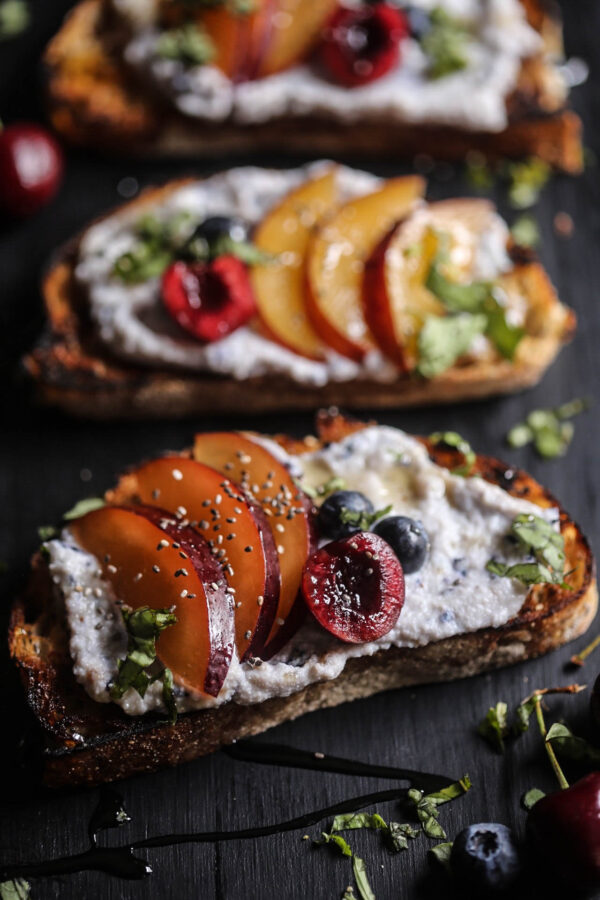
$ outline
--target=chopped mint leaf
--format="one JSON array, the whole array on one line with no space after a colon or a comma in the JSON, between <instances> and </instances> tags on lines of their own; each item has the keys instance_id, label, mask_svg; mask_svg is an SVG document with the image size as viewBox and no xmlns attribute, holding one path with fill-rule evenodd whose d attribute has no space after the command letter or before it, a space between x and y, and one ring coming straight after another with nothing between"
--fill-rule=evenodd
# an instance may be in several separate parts
<instances>
[{"instance_id":1,"label":"chopped mint leaf","mask_svg":"<svg viewBox=\"0 0 600 900\"><path fill-rule=\"evenodd\" d=\"M0 883L0 900L29 900L30 896L30 884L24 878L16 878Z\"/></svg>"},{"instance_id":2,"label":"chopped mint leaf","mask_svg":"<svg viewBox=\"0 0 600 900\"><path fill-rule=\"evenodd\" d=\"M529 586L536 584L547 583L555 583L552 573L548 568L538 563L525 563L509 566L492 559L486 565L486 569L492 574L501 577L507 577L514 578Z\"/></svg>"},{"instance_id":3,"label":"chopped mint leaf","mask_svg":"<svg viewBox=\"0 0 600 900\"><path fill-rule=\"evenodd\" d=\"M531 443L541 457L551 459L565 454L572 440L574 432L574 426L569 420L583 412L590 406L590 402L585 399L576 398L556 408L533 410L527 417L525 422L519 423L511 428L507 435L507 442L511 447L519 448Z\"/></svg>"},{"instance_id":4,"label":"chopped mint leaf","mask_svg":"<svg viewBox=\"0 0 600 900\"><path fill-rule=\"evenodd\" d=\"M443 804L461 796L471 788L471 782L467 774L458 781L437 792L426 795L421 790L413 788L408 791L408 799L412 801L416 808L417 816L426 835L431 838L438 838L442 840L446 839L446 833L438 821L439 812L438 807Z\"/></svg>"},{"instance_id":5,"label":"chopped mint leaf","mask_svg":"<svg viewBox=\"0 0 600 900\"><path fill-rule=\"evenodd\" d=\"M371 513L364 511L355 511L345 508L341 508L340 521L345 524L356 525L360 531L368 531L375 522L387 515L392 511L392 505L389 505L384 508Z\"/></svg>"},{"instance_id":6,"label":"chopped mint leaf","mask_svg":"<svg viewBox=\"0 0 600 900\"><path fill-rule=\"evenodd\" d=\"M156 45L156 52L159 57L180 62L187 66L203 65L212 61L215 55L215 47L208 33L196 24L189 23L180 27L164 31L160 36Z\"/></svg>"},{"instance_id":7,"label":"chopped mint leaf","mask_svg":"<svg viewBox=\"0 0 600 900\"><path fill-rule=\"evenodd\" d=\"M523 544L525 548L534 554L539 561L552 569L562 579L565 561L564 536L542 517L524 513L517 516L513 522L511 529L512 534Z\"/></svg>"},{"instance_id":8,"label":"chopped mint leaf","mask_svg":"<svg viewBox=\"0 0 600 900\"><path fill-rule=\"evenodd\" d=\"M462 284L448 279L441 271L439 258L431 263L425 285L446 307L452 313L466 312L475 313L481 311L482 306L490 295L491 285L486 282L473 282L469 284Z\"/></svg>"},{"instance_id":9,"label":"chopped mint leaf","mask_svg":"<svg viewBox=\"0 0 600 900\"><path fill-rule=\"evenodd\" d=\"M532 788L523 795L521 799L521 804L526 811L530 811L537 802L545 796L546 796L544 792L536 788Z\"/></svg>"},{"instance_id":10,"label":"chopped mint leaf","mask_svg":"<svg viewBox=\"0 0 600 900\"><path fill-rule=\"evenodd\" d=\"M393 851L398 852L408 849L408 839L414 839L418 837L420 833L419 829L413 828L410 824L390 822L388 828L387 834L389 843Z\"/></svg>"},{"instance_id":11,"label":"chopped mint leaf","mask_svg":"<svg viewBox=\"0 0 600 900\"><path fill-rule=\"evenodd\" d=\"M416 371L425 378L433 378L443 373L461 356L469 350L475 337L485 332L487 325L487 316L483 314L460 313L456 315L442 316L428 316L418 338L419 361Z\"/></svg>"},{"instance_id":12,"label":"chopped mint leaf","mask_svg":"<svg viewBox=\"0 0 600 900\"><path fill-rule=\"evenodd\" d=\"M442 866L448 871L450 871L450 858L453 845L453 842L445 842L436 845L428 850L430 857Z\"/></svg>"},{"instance_id":13,"label":"chopped mint leaf","mask_svg":"<svg viewBox=\"0 0 600 900\"><path fill-rule=\"evenodd\" d=\"M353 855L352 862L354 876L359 894L361 900L376 900L375 895L372 890L367 877L366 870L366 866L363 859Z\"/></svg>"},{"instance_id":14,"label":"chopped mint leaf","mask_svg":"<svg viewBox=\"0 0 600 900\"><path fill-rule=\"evenodd\" d=\"M457 432L448 431L446 432L436 432L430 435L429 440L434 444L443 444L449 447L456 449L464 456L465 460L464 465L453 469L452 473L456 475L466 476L470 475L476 462L476 455L467 441Z\"/></svg>"},{"instance_id":15,"label":"chopped mint leaf","mask_svg":"<svg viewBox=\"0 0 600 900\"><path fill-rule=\"evenodd\" d=\"M378 814L356 813L346 814L335 816L331 829L332 833L344 830L365 829L381 829L386 830L388 826L384 819Z\"/></svg>"},{"instance_id":16,"label":"chopped mint leaf","mask_svg":"<svg viewBox=\"0 0 600 900\"><path fill-rule=\"evenodd\" d=\"M119 661L117 676L110 688L110 694L113 699L120 699L130 687L134 689L143 698L149 685L162 678L163 683L163 700L170 716L170 722L174 724L177 715L173 691L173 680L171 670L164 668L153 671L158 665L156 646L156 641L163 631L178 621L171 609L152 609L148 607L140 607L135 611L123 606L121 610L128 635L128 647L126 659Z\"/></svg>"},{"instance_id":17,"label":"chopped mint leaf","mask_svg":"<svg viewBox=\"0 0 600 900\"><path fill-rule=\"evenodd\" d=\"M315 488L309 485L304 485L300 479L295 480L299 489L312 499L320 498L324 498L335 491L342 490L346 487L346 481L339 476L335 476Z\"/></svg>"},{"instance_id":18,"label":"chopped mint leaf","mask_svg":"<svg viewBox=\"0 0 600 900\"><path fill-rule=\"evenodd\" d=\"M546 742L550 742L559 755L573 761L590 765L596 768L600 767L600 751L584 739L573 734L568 727L560 723L554 723L547 732Z\"/></svg>"},{"instance_id":19,"label":"chopped mint leaf","mask_svg":"<svg viewBox=\"0 0 600 900\"><path fill-rule=\"evenodd\" d=\"M477 731L495 749L500 752L504 752L504 741L510 732L507 715L508 711L508 707L506 703L502 702L498 702L494 707L490 707L486 715L479 725Z\"/></svg>"},{"instance_id":20,"label":"chopped mint leaf","mask_svg":"<svg viewBox=\"0 0 600 900\"><path fill-rule=\"evenodd\" d=\"M420 39L421 47L428 60L428 74L431 79L441 78L463 69L467 66L466 48L470 35L460 19L451 15L441 7L434 7L430 14L430 26Z\"/></svg>"},{"instance_id":21,"label":"chopped mint leaf","mask_svg":"<svg viewBox=\"0 0 600 900\"><path fill-rule=\"evenodd\" d=\"M507 174L509 181L508 195L510 204L516 209L525 209L535 205L543 188L550 177L551 168L547 163L533 156L528 160L521 162L512 162L507 165Z\"/></svg>"},{"instance_id":22,"label":"chopped mint leaf","mask_svg":"<svg viewBox=\"0 0 600 900\"><path fill-rule=\"evenodd\" d=\"M165 221L149 213L141 217L135 225L135 234L136 242L131 250L118 257L113 266L113 275L129 285L137 284L151 279L160 277L181 250L188 239L191 226L191 217L189 213L181 211Z\"/></svg>"},{"instance_id":23,"label":"chopped mint leaf","mask_svg":"<svg viewBox=\"0 0 600 900\"><path fill-rule=\"evenodd\" d=\"M526 333L525 329L511 324L507 321L504 309L492 297L485 306L488 319L485 333L502 356L509 360L513 360L518 346Z\"/></svg>"},{"instance_id":24,"label":"chopped mint leaf","mask_svg":"<svg viewBox=\"0 0 600 900\"><path fill-rule=\"evenodd\" d=\"M28 5L22 0L3 0L0 4L0 41L15 37L23 32L30 25L30 14Z\"/></svg>"},{"instance_id":25,"label":"chopped mint leaf","mask_svg":"<svg viewBox=\"0 0 600 900\"><path fill-rule=\"evenodd\" d=\"M426 799L433 801L437 806L447 803L464 795L472 787L472 783L468 775L464 775L461 779L436 792L426 795Z\"/></svg>"},{"instance_id":26,"label":"chopped mint leaf","mask_svg":"<svg viewBox=\"0 0 600 900\"><path fill-rule=\"evenodd\" d=\"M66 521L70 521L81 517L94 510L104 507L106 503L104 499L99 497L92 497L83 499L77 502L73 508L64 513L63 518Z\"/></svg>"},{"instance_id":27,"label":"chopped mint leaf","mask_svg":"<svg viewBox=\"0 0 600 900\"><path fill-rule=\"evenodd\" d=\"M340 835L326 832L322 832L322 840L316 843L333 843L338 847L344 856L352 857L353 855L352 851L349 845Z\"/></svg>"},{"instance_id":28,"label":"chopped mint leaf","mask_svg":"<svg viewBox=\"0 0 600 900\"><path fill-rule=\"evenodd\" d=\"M54 526L50 525L44 526L39 526L37 530L38 532L38 536L41 541L45 541L50 540L55 537L58 533L58 529Z\"/></svg>"},{"instance_id":29,"label":"chopped mint leaf","mask_svg":"<svg viewBox=\"0 0 600 900\"><path fill-rule=\"evenodd\" d=\"M516 219L511 227L511 234L513 239L518 246L527 247L535 247L539 246L541 239L540 230L537 222L531 215L523 214Z\"/></svg>"}]
</instances>

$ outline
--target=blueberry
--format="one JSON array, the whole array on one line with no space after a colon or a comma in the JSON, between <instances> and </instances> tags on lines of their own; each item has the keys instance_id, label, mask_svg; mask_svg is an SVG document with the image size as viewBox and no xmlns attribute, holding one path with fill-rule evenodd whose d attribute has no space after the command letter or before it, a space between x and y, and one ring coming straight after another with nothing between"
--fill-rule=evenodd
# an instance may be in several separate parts
<instances>
[{"instance_id":1,"label":"blueberry","mask_svg":"<svg viewBox=\"0 0 600 900\"><path fill-rule=\"evenodd\" d=\"M373 504L362 493L355 491L337 491L329 496L320 507L318 515L318 528L322 535L334 539L338 539L349 536L363 530L368 530L361 526L360 522L343 522L343 515L345 511L351 514L356 514L357 520L361 513L374 513Z\"/></svg>"},{"instance_id":2,"label":"blueberry","mask_svg":"<svg viewBox=\"0 0 600 900\"><path fill-rule=\"evenodd\" d=\"M521 871L521 862L518 848L512 831L502 824L490 823L483 823L467 827L455 838L451 853L450 863L453 874L460 882L462 888L469 891L470 895L485 897L505 890L515 882Z\"/></svg>"},{"instance_id":3,"label":"blueberry","mask_svg":"<svg viewBox=\"0 0 600 900\"><path fill-rule=\"evenodd\" d=\"M204 255L204 250L213 246L222 238L229 238L237 243L249 241L249 227L243 220L237 217L221 216L214 216L206 219L197 226L187 244L188 251L191 255L196 257Z\"/></svg>"},{"instance_id":4,"label":"blueberry","mask_svg":"<svg viewBox=\"0 0 600 900\"><path fill-rule=\"evenodd\" d=\"M410 574L419 570L423 565L429 552L430 544L429 537L422 523L404 516L393 516L382 519L372 530L385 540L393 549L402 565L405 574Z\"/></svg>"}]
</instances>

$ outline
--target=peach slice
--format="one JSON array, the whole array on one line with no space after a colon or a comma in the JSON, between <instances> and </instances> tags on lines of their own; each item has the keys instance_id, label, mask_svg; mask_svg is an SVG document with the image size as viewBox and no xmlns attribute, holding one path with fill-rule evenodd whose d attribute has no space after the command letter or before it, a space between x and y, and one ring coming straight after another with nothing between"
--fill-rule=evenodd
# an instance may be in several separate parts
<instances>
[{"instance_id":1,"label":"peach slice","mask_svg":"<svg viewBox=\"0 0 600 900\"><path fill-rule=\"evenodd\" d=\"M257 77L265 77L286 69L305 60L317 44L323 29L338 4L338 0L279 0L279 7L273 16L273 23L271 39L257 72Z\"/></svg>"},{"instance_id":2,"label":"peach slice","mask_svg":"<svg viewBox=\"0 0 600 900\"><path fill-rule=\"evenodd\" d=\"M269 212L253 235L254 244L266 252L278 256L274 262L264 265L254 266L251 270L251 279L261 322L271 338L296 353L319 361L324 358L324 345L309 321L305 307L305 256L312 230L335 205L337 197L336 171L332 168L324 174L306 182L286 196L281 203Z\"/></svg>"},{"instance_id":3,"label":"peach slice","mask_svg":"<svg viewBox=\"0 0 600 900\"><path fill-rule=\"evenodd\" d=\"M249 436L230 432L196 434L193 451L194 458L219 470L238 483L260 504L268 518L276 542L281 572L281 589L276 619L262 654L262 658L269 658L299 624L304 607L299 591L304 563L313 549L315 542L311 502L298 488L286 467L267 449Z\"/></svg>"},{"instance_id":4,"label":"peach slice","mask_svg":"<svg viewBox=\"0 0 600 900\"><path fill-rule=\"evenodd\" d=\"M242 495L239 488L215 469L186 457L164 457L146 463L122 477L116 490L109 495L111 502L124 503L130 502L159 507L185 520L207 540L216 558L225 569L228 583L234 594L236 646L239 660L260 653L267 639L276 616L281 580L276 544L267 519L259 503Z\"/></svg>"},{"instance_id":5,"label":"peach slice","mask_svg":"<svg viewBox=\"0 0 600 900\"><path fill-rule=\"evenodd\" d=\"M426 318L432 315L445 315L445 307L425 285L432 261L438 252L441 239L449 259L448 265L450 278L459 282L467 283L473 280L471 274L476 250L482 233L488 232L495 214L494 205L484 199L461 198L436 202L418 210L384 237L366 264L363 285L363 311L368 325L383 352L406 372L412 371L418 363L418 337Z\"/></svg>"},{"instance_id":6,"label":"peach slice","mask_svg":"<svg viewBox=\"0 0 600 900\"><path fill-rule=\"evenodd\" d=\"M178 684L192 691L217 696L228 672L234 648L234 620L233 603L221 568L204 539L193 529L179 524L167 511L149 507L119 507L105 506L72 522L70 528L78 543L98 559L105 576L112 584L118 599L134 609L144 606L155 608L173 607L178 622L163 632L158 640L157 653L162 662L171 669Z\"/></svg>"},{"instance_id":7,"label":"peach slice","mask_svg":"<svg viewBox=\"0 0 600 900\"><path fill-rule=\"evenodd\" d=\"M362 280L365 263L375 248L394 223L406 217L424 195L425 181L417 175L389 180L378 190L348 202L317 230L311 239L307 253L307 310L314 327L326 343L339 353L360 362L375 345L364 318L361 299Z\"/></svg>"}]
</instances>

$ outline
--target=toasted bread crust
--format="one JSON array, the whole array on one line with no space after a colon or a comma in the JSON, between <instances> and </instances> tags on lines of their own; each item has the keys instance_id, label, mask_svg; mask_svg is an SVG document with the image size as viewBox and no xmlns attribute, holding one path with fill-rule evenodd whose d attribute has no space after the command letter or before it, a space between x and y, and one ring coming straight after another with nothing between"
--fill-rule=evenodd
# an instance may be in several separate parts
<instances>
[{"instance_id":1,"label":"toasted bread crust","mask_svg":"<svg viewBox=\"0 0 600 900\"><path fill-rule=\"evenodd\" d=\"M575 313L560 303L548 276L532 254L516 247L513 253L514 269L512 275L530 301L529 334L522 342L516 360L482 360L454 367L432 380L400 375L395 382L384 383L371 379L329 383L321 387L302 384L280 374L275 379L264 376L241 380L215 375L137 366L112 359L99 343L88 320L85 299L79 293L74 274L79 239L58 251L42 283L47 319L46 331L37 345L24 359L24 366L33 381L38 398L73 415L95 419L175 418L193 414L238 413L242 415L298 409L311 410L324 405L338 405L350 409L370 407L376 409L456 402L518 391L536 384L566 342L572 338L576 324ZM146 191L121 209L150 207L187 182L186 178Z\"/></svg>"},{"instance_id":2,"label":"toasted bread crust","mask_svg":"<svg viewBox=\"0 0 600 900\"><path fill-rule=\"evenodd\" d=\"M10 653L20 670L29 703L45 734L44 777L48 785L98 784L190 760L308 712L404 686L457 679L541 655L584 633L598 609L594 561L586 540L576 524L561 509L561 528L565 541L569 589L550 584L531 587L520 613L500 628L484 629L414 648L394 648L369 656L350 660L336 680L313 684L289 697L277 697L249 707L228 703L218 708L187 713L171 726L150 715L131 719L114 705L94 703L74 680L64 625L53 609L51 584L47 570L39 554L34 560L29 588L13 607L9 633ZM558 506L554 498L525 472L509 470L504 464L487 457L477 457L476 472L511 493L542 506ZM362 425L333 414L322 414L318 422L320 441L338 440ZM430 455L441 465L452 467L460 461L455 451L429 445ZM290 452L298 452L308 444L280 438Z\"/></svg>"},{"instance_id":3,"label":"toasted bread crust","mask_svg":"<svg viewBox=\"0 0 600 900\"><path fill-rule=\"evenodd\" d=\"M110 28L103 0L81 0L46 50L47 91L50 115L55 128L73 143L145 155L208 155L275 150L279 152L325 155L353 154L358 157L405 159L420 153L461 162L469 150L477 150L491 158L537 156L559 169L575 173L582 169L581 124L579 118L557 102L548 64L541 60L528 60L524 63L517 90L507 102L511 125L500 134L466 132L459 129L393 124L387 121L345 125L316 117L280 118L260 125L238 126L228 123L196 122L167 108L160 98L142 92L120 61L116 36ZM546 48L555 52L560 48L560 26L541 0L523 0L532 24L543 36Z\"/></svg>"}]
</instances>

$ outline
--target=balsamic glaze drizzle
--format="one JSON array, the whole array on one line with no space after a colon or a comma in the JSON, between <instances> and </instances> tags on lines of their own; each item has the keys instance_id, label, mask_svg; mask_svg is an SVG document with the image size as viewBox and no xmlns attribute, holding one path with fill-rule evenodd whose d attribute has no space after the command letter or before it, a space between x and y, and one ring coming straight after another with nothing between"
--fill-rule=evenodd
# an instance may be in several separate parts
<instances>
[{"instance_id":1,"label":"balsamic glaze drizzle","mask_svg":"<svg viewBox=\"0 0 600 900\"><path fill-rule=\"evenodd\" d=\"M279 823L244 829L159 835L118 847L99 847L97 843L98 833L104 829L120 827L131 820L123 808L122 798L113 788L104 788L98 806L93 812L88 829L90 848L82 853L40 862L0 866L0 877L4 880L73 874L84 871L96 871L126 879L141 879L153 871L145 860L136 856L133 851L193 843L197 844L216 843L257 838L310 827L327 818L340 814L354 812L375 804L401 799L405 795L406 787L396 787L391 789L357 796ZM238 760L336 773L378 777L406 781L428 792L437 790L449 783L452 779L405 769L373 765L301 750L281 745L252 742L240 742L224 750L228 756Z\"/></svg>"}]
</instances>

